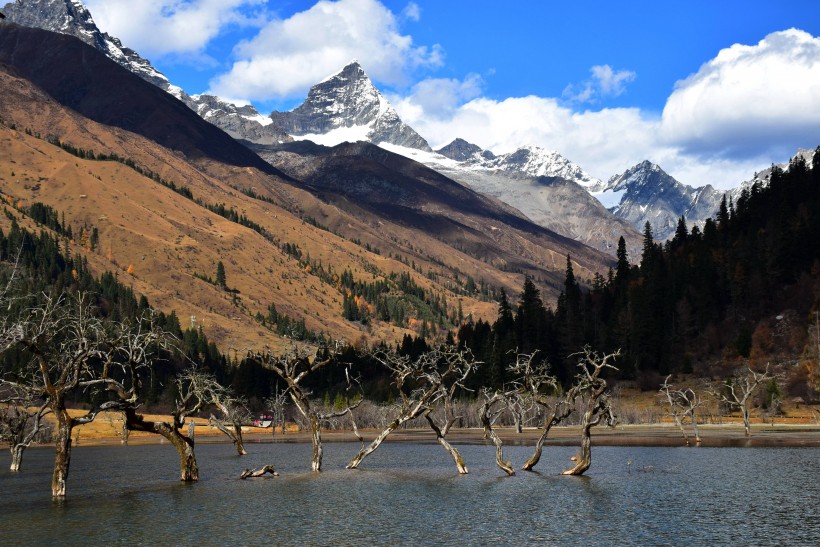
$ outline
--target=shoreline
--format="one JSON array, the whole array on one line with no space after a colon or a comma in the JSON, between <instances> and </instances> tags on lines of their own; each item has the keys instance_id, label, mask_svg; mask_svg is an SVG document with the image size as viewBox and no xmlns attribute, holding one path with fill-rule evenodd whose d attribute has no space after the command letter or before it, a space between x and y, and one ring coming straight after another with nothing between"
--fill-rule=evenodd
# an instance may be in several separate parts
<instances>
[{"instance_id":1,"label":"shoreline","mask_svg":"<svg viewBox=\"0 0 820 547\"><path fill-rule=\"evenodd\" d=\"M709 424L698 426L702 441L700 447L740 448L745 447L820 447L820 424L753 424L751 437L745 436L742 424L731 423L722 425ZM675 426L664 424L617 426L613 429L602 427L592 429L592 445L605 446L685 447L683 436ZM271 434L269 429L249 428L243 435L245 444L311 443L311 433L303 431ZM511 427L497 428L496 432L507 446L533 445L541 433L541 429L529 427L518 433ZM384 442L436 444L435 434L428 428L396 430ZM574 446L580 443L580 426L575 426L553 427L544 446ZM447 436L447 441L457 445L474 445L493 444L484 438L483 428L453 429ZM123 446L120 437L112 435L86 439L80 436L79 443L74 443L74 448L105 446ZM229 439L217 430L203 424L196 433L196 443L230 443ZM359 442L351 430L322 430L323 443ZM128 445L163 444L165 440L158 435L143 433L130 435ZM376 429L359 430L366 444L370 442L381 432ZM691 428L687 428L687 432L691 446L695 446ZM51 443L31 446L40 448L51 447Z\"/></svg>"}]
</instances>

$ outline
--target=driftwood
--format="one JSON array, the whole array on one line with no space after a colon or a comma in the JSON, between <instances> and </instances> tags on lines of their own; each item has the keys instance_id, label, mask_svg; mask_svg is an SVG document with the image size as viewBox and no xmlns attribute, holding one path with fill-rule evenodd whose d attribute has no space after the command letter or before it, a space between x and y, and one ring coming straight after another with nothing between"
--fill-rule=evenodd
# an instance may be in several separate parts
<instances>
[{"instance_id":1,"label":"driftwood","mask_svg":"<svg viewBox=\"0 0 820 547\"><path fill-rule=\"evenodd\" d=\"M274 476L279 476L279 473L275 471L273 465L266 465L259 469L254 470L246 469L240 474L240 479L244 480L248 478L254 478L261 477L266 474L270 474Z\"/></svg>"}]
</instances>

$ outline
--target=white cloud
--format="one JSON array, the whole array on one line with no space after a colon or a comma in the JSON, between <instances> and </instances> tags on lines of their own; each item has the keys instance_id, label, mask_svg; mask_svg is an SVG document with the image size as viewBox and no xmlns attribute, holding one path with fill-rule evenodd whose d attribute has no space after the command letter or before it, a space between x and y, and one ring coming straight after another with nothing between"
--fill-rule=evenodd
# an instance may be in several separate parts
<instances>
[{"instance_id":1,"label":"white cloud","mask_svg":"<svg viewBox=\"0 0 820 547\"><path fill-rule=\"evenodd\" d=\"M590 70L592 78L578 84L570 84L564 89L562 97L571 102L580 103L590 102L594 103L605 97L617 97L625 91L625 83L633 81L637 75L632 71L626 70L614 71L610 65L595 65Z\"/></svg>"},{"instance_id":2,"label":"white cloud","mask_svg":"<svg viewBox=\"0 0 820 547\"><path fill-rule=\"evenodd\" d=\"M496 100L458 95L468 81L434 80L416 85L410 95L394 102L401 116L437 149L459 136L497 153L508 152L528 143L557 151L602 180L645 159L655 162L680 181L693 186L710 184L718 188L731 188L768 165L787 161L799 148L820 145L820 39L795 29L772 33L755 46L736 45L723 50L696 73L677 83L660 117L637 108L615 108L578 111L573 105L623 93L625 84L636 77L631 71L616 71L606 65L592 67L590 80L567 91L575 101L531 96ZM441 101L445 108L436 108L434 98Z\"/></svg>"},{"instance_id":3,"label":"white cloud","mask_svg":"<svg viewBox=\"0 0 820 547\"><path fill-rule=\"evenodd\" d=\"M459 136L496 153L506 153L525 145L535 145L557 151L582 167L593 176L605 180L646 159L656 163L681 182L694 186L710 184L718 188L733 187L770 163L786 161L796 148L780 155L760 154L741 159L708 157L688 152L662 138L662 122L660 118L635 108L612 108L579 112L561 103L558 99L532 96L506 99L501 101L478 97L442 110L431 106L437 104L429 99L428 86L419 84L411 95L398 100L391 98L402 119L428 140L433 148L439 148ZM445 95L443 101L451 105L467 82L434 79L429 85Z\"/></svg>"},{"instance_id":4,"label":"white cloud","mask_svg":"<svg viewBox=\"0 0 820 547\"><path fill-rule=\"evenodd\" d=\"M252 25L257 23L252 14L246 14L247 8L265 4L264 0L138 0L84 0L98 26L104 31L122 40L123 44L150 58L173 56L184 58L200 58L207 44L228 25Z\"/></svg>"},{"instance_id":5,"label":"white cloud","mask_svg":"<svg viewBox=\"0 0 820 547\"><path fill-rule=\"evenodd\" d=\"M409 20L417 22L420 20L421 14L421 9L418 4L414 2L409 2L402 12L403 17Z\"/></svg>"},{"instance_id":6,"label":"white cloud","mask_svg":"<svg viewBox=\"0 0 820 547\"><path fill-rule=\"evenodd\" d=\"M663 110L663 138L691 154L730 157L748 157L770 152L782 154L793 153L798 146L814 145L820 136L820 39L800 30L792 29L769 34L756 45L734 45L720 51L715 58L701 66L698 72L677 83Z\"/></svg>"},{"instance_id":7,"label":"white cloud","mask_svg":"<svg viewBox=\"0 0 820 547\"><path fill-rule=\"evenodd\" d=\"M442 78L438 79L432 78L421 81L413 86L409 97L389 96L388 99L396 106L402 110L414 109L418 113L423 113L436 119L445 119L454 115L458 107L468 101L480 96L485 81L477 74L470 74L463 80Z\"/></svg>"},{"instance_id":8,"label":"white cloud","mask_svg":"<svg viewBox=\"0 0 820 547\"><path fill-rule=\"evenodd\" d=\"M408 72L422 66L439 66L443 60L441 48L437 45L430 47L415 45L411 36L399 33L397 17L377 0L322 0L309 9L285 19L277 19L270 22L252 39L239 44L234 52L237 59L230 71L213 79L210 91L220 95L239 96L260 100L297 96L329 74L334 73L355 57L359 60L370 77L377 81L390 85L405 84Z\"/></svg>"}]
</instances>

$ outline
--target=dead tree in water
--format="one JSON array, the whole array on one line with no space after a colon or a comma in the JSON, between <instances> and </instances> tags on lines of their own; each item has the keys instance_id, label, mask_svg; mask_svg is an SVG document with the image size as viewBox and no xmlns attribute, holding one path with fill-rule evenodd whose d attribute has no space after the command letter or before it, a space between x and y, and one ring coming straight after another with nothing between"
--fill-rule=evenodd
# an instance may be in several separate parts
<instances>
[{"instance_id":1,"label":"dead tree in water","mask_svg":"<svg viewBox=\"0 0 820 547\"><path fill-rule=\"evenodd\" d=\"M702 400L698 397L694 390L690 388L682 389L674 389L673 385L668 383L672 375L668 375L660 388L660 392L663 393L670 408L670 415L681 432L683 436L685 444L690 447L690 442L684 426L687 418L689 419L692 425L696 444L700 446L701 442L697 425L696 409L702 404Z\"/></svg>"},{"instance_id":2,"label":"dead tree in water","mask_svg":"<svg viewBox=\"0 0 820 547\"><path fill-rule=\"evenodd\" d=\"M113 395L115 399L104 403L100 408L121 411L124 415L127 428L131 431L141 431L161 435L175 447L180 459L180 480L187 482L198 481L199 473L194 450L193 421L188 422L190 426L188 434L183 433L188 418L214 402L221 401L225 390L212 375L201 371L192 366L177 376L175 386L177 395L172 412L172 421L148 420L138 411L141 404L142 374L149 371L156 353L161 349L171 347L172 337L160 329L155 323L153 314L147 312L133 324L126 322L112 325L110 337L105 353L105 362L99 377L88 383Z\"/></svg>"},{"instance_id":3,"label":"dead tree in water","mask_svg":"<svg viewBox=\"0 0 820 547\"><path fill-rule=\"evenodd\" d=\"M249 423L251 420L251 414L247 407L247 401L242 397L232 397L227 388L223 388L214 392L214 398L211 402L219 411L222 416L218 418L212 414L209 416L209 423L218 429L230 439L239 456L248 454L244 447L244 441L242 433L242 423Z\"/></svg>"},{"instance_id":4,"label":"dead tree in water","mask_svg":"<svg viewBox=\"0 0 820 547\"><path fill-rule=\"evenodd\" d=\"M75 391L91 388L96 377L90 362L103 357L105 334L102 324L94 315L88 294L80 294L75 297L58 297L44 296L41 304L29 310L18 320L11 323L4 323L1 337L7 346L16 345L32 356L32 369L15 378L6 378L1 382L10 387L29 391L44 399L56 421L56 445L54 469L52 476L52 494L54 498L65 498L71 454L73 428L79 425L91 422L102 408L94 408L83 417L71 417L66 406L66 398Z\"/></svg>"},{"instance_id":5,"label":"dead tree in water","mask_svg":"<svg viewBox=\"0 0 820 547\"><path fill-rule=\"evenodd\" d=\"M517 355L516 363L510 371L518 378L519 389L526 394L545 411L545 418L541 434L536 442L533 453L523 466L522 470L531 471L540 460L545 442L552 428L567 418L574 410L579 388L574 386L562 396L552 397L552 395L560 391L560 387L556 378L549 373L549 367L546 361L536 362L536 353L528 354Z\"/></svg>"},{"instance_id":6,"label":"dead tree in water","mask_svg":"<svg viewBox=\"0 0 820 547\"><path fill-rule=\"evenodd\" d=\"M360 398L342 411L329 413L320 413L310 401L311 392L305 388L302 382L310 375L322 368L331 364L336 359L339 343L333 348L324 348L315 355L312 361L305 348L295 347L280 356L269 350L249 354L249 358L258 362L264 367L274 371L285 381L288 387L287 392L300 413L309 422L312 436L313 451L311 468L316 472L321 471L323 452L321 437L321 423L326 420L352 413L352 409L359 405L362 399Z\"/></svg>"},{"instance_id":7,"label":"dead tree in water","mask_svg":"<svg viewBox=\"0 0 820 547\"><path fill-rule=\"evenodd\" d=\"M164 437L177 449L180 459L180 480L187 482L198 481L199 471L195 455L195 442L193 434L193 427L190 427L188 436L182 432L187 419L214 401L215 397L224 389L211 374L203 372L192 366L186 370L175 379L176 389L178 393L172 413L172 422L147 420L136 412L136 408L125 410L129 429L158 434Z\"/></svg>"},{"instance_id":8,"label":"dead tree in water","mask_svg":"<svg viewBox=\"0 0 820 547\"><path fill-rule=\"evenodd\" d=\"M476 364L470 351L453 346L445 346L442 348L426 352L414 360L407 356L401 356L393 352L379 351L372 353L372 357L378 361L390 371L393 385L401 396L401 406L397 417L368 446L361 449L347 465L347 469L356 469L365 457L374 452L391 433L407 422L424 415L436 434L438 442L446 449L453 459L460 474L468 471L458 451L443 438L456 419L451 415L447 416L447 404L452 404L452 399L458 389L462 388L466 379L473 370ZM439 428L429 416L434 406L440 401L445 402L445 428Z\"/></svg>"},{"instance_id":9,"label":"dead tree in water","mask_svg":"<svg viewBox=\"0 0 820 547\"><path fill-rule=\"evenodd\" d=\"M247 469L241 473L240 478L244 480L248 478L256 478L264 476L266 474L270 474L273 476L279 476L279 473L275 471L273 465L267 465L259 469L253 470Z\"/></svg>"},{"instance_id":10,"label":"dead tree in water","mask_svg":"<svg viewBox=\"0 0 820 547\"><path fill-rule=\"evenodd\" d=\"M485 438L490 438L495 446L496 450L496 465L510 476L516 474L510 461L505 461L503 455L503 442L494 430L494 425L499 416L508 409L508 398L513 397L518 395L517 390L512 392L498 391L492 392L489 388L485 388L482 392L484 400L479 413L479 418L484 429Z\"/></svg>"},{"instance_id":11,"label":"dead tree in water","mask_svg":"<svg viewBox=\"0 0 820 547\"><path fill-rule=\"evenodd\" d=\"M7 393L0 398L0 405L5 405L0 410L0 440L8 444L11 455L10 471L15 472L20 470L24 451L34 442L41 430L43 416L50 412L46 403L42 402L39 396L26 387L10 388ZM31 386L30 382L24 385Z\"/></svg>"},{"instance_id":12,"label":"dead tree in water","mask_svg":"<svg viewBox=\"0 0 820 547\"><path fill-rule=\"evenodd\" d=\"M563 471L563 475L580 475L589 469L591 462L591 428L597 425L604 419L609 427L614 427L616 420L608 397L606 380L600 376L605 369L619 370L609 363L621 353L617 352L601 356L586 346L580 356L578 365L582 372L577 377L576 386L578 390L578 395L585 402L585 408L581 423L582 442L575 466L571 469Z\"/></svg>"},{"instance_id":13,"label":"dead tree in water","mask_svg":"<svg viewBox=\"0 0 820 547\"><path fill-rule=\"evenodd\" d=\"M275 436L276 428L278 424L281 427L283 436L286 432L286 415L285 413L288 396L287 390L280 392L277 386L277 389L273 396L265 400L265 407L271 414L272 419L271 424L271 430L272 436Z\"/></svg>"},{"instance_id":14,"label":"dead tree in water","mask_svg":"<svg viewBox=\"0 0 820 547\"><path fill-rule=\"evenodd\" d=\"M726 380L717 387L712 387L711 392L721 401L730 407L736 408L740 411L744 425L745 435L750 437L750 410L748 404L749 400L761 385L775 377L769 371L769 364L767 364L765 370L760 373L755 371L748 367L738 369L732 377Z\"/></svg>"}]
</instances>

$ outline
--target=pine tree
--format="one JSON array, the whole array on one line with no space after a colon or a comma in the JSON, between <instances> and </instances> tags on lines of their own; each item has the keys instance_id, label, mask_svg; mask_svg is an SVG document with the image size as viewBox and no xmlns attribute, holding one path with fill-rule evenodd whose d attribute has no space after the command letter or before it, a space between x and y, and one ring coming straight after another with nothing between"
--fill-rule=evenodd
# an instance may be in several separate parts
<instances>
[{"instance_id":1,"label":"pine tree","mask_svg":"<svg viewBox=\"0 0 820 547\"><path fill-rule=\"evenodd\" d=\"M226 275L224 266L221 260L217 263L216 276L215 284L219 287L223 289L227 289Z\"/></svg>"}]
</instances>

